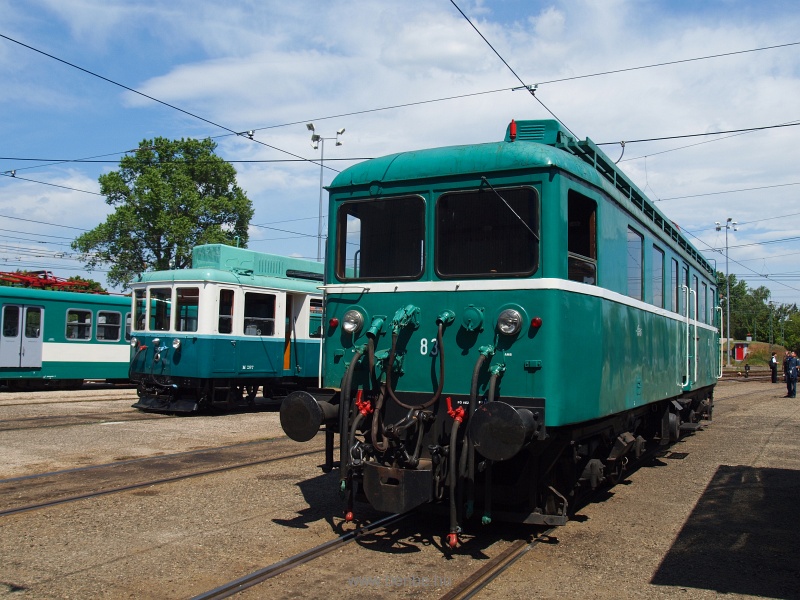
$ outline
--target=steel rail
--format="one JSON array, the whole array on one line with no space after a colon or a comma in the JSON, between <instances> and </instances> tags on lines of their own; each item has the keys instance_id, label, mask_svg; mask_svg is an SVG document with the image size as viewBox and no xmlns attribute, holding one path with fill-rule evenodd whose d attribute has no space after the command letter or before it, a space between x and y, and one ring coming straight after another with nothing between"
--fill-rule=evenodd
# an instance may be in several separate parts
<instances>
[{"instance_id":1,"label":"steel rail","mask_svg":"<svg viewBox=\"0 0 800 600\"><path fill-rule=\"evenodd\" d=\"M305 551L236 579L207 592L195 596L190 600L215 600L229 597L285 572L307 563L333 551L366 534L386 527L407 517L411 513L402 513L388 516L369 524Z\"/></svg>"},{"instance_id":2,"label":"steel rail","mask_svg":"<svg viewBox=\"0 0 800 600\"><path fill-rule=\"evenodd\" d=\"M26 417L6 419L0 419L0 432L8 432L55 428L120 422L124 423L175 418L171 415L155 415L151 416L133 415L129 413L121 413L117 415L110 415L106 413L89 413L81 415L68 415L48 416ZM6 424L11 425L20 424L29 422L33 424L16 427L6 427Z\"/></svg>"},{"instance_id":3,"label":"steel rail","mask_svg":"<svg viewBox=\"0 0 800 600\"><path fill-rule=\"evenodd\" d=\"M45 502L32 504L0 510L0 517L3 517L50 507L86 499L157 485L174 482L186 479L229 471L262 464L306 456L323 452L323 450L313 450L294 454L251 461L189 473L106 489L84 494L79 494Z\"/></svg>"},{"instance_id":4,"label":"steel rail","mask_svg":"<svg viewBox=\"0 0 800 600\"><path fill-rule=\"evenodd\" d=\"M547 536L556 528L550 528L536 536L536 538L529 543L524 540L518 540L497 556L491 559L485 564L455 586L448 592L441 596L439 600L464 600L471 598L495 579L536 545L542 543L543 537Z\"/></svg>"}]
</instances>

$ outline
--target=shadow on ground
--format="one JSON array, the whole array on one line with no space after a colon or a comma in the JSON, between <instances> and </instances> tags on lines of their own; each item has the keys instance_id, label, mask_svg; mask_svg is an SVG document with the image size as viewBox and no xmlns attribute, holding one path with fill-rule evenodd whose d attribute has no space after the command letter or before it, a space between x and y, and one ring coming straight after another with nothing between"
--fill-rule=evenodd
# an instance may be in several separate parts
<instances>
[{"instance_id":1,"label":"shadow on ground","mask_svg":"<svg viewBox=\"0 0 800 600\"><path fill-rule=\"evenodd\" d=\"M720 466L662 563L651 580L651 584L713 590L722 593L733 593L784 599L800 599L800 522L797 504L800 494L800 471L740 466Z\"/></svg>"}]
</instances>

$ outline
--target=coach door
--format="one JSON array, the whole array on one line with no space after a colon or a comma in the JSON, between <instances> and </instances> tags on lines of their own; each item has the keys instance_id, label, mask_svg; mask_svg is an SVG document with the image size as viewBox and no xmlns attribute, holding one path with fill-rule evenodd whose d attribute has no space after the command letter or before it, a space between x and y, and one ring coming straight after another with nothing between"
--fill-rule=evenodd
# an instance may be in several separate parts
<instances>
[{"instance_id":1,"label":"coach door","mask_svg":"<svg viewBox=\"0 0 800 600\"><path fill-rule=\"evenodd\" d=\"M43 307L7 304L2 307L2 335L0 335L0 367L40 368L42 364L42 339Z\"/></svg>"}]
</instances>

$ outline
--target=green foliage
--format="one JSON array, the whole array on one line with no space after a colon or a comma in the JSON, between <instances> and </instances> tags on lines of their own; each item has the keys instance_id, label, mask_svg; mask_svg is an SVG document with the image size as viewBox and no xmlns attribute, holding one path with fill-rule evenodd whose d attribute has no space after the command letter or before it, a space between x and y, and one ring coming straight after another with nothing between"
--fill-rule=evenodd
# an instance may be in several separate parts
<instances>
[{"instance_id":1,"label":"green foliage","mask_svg":"<svg viewBox=\"0 0 800 600\"><path fill-rule=\"evenodd\" d=\"M248 226L253 214L252 203L236 184L236 173L233 167L215 154L216 144L211 140L155 138L141 142L135 154L122 157L118 170L99 177L101 191L106 197L106 203L117 208L105 222L74 240L71 247L87 255L86 269L90 270L102 265L110 265L107 279L110 284L125 287L139 274L148 270L190 267L192 247L200 244L215 243L233 244L238 239L241 246L245 246L248 239Z\"/></svg>"},{"instance_id":2,"label":"green foliage","mask_svg":"<svg viewBox=\"0 0 800 600\"><path fill-rule=\"evenodd\" d=\"M737 280L736 275L729 275L728 283L730 287L730 326L731 334L725 336L744 341L749 334L752 340L784 346L790 349L800 349L800 314L796 304L778 304L769 302L770 290L763 286L753 289L748 287L744 280ZM723 310L723 320L726 320L726 279L723 273L717 271L717 285Z\"/></svg>"},{"instance_id":3,"label":"green foliage","mask_svg":"<svg viewBox=\"0 0 800 600\"><path fill-rule=\"evenodd\" d=\"M92 293L99 293L104 294L108 292L100 283L91 279L83 278L78 276L68 277L68 282L75 282L78 284L71 291L82 291Z\"/></svg>"}]
</instances>

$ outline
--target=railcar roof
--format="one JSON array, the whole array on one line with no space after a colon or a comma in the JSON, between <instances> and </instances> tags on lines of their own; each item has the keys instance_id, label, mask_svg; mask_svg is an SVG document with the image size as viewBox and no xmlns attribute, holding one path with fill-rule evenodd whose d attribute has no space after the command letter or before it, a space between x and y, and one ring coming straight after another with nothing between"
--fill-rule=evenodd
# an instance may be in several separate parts
<instances>
[{"instance_id":1,"label":"railcar roof","mask_svg":"<svg viewBox=\"0 0 800 600\"><path fill-rule=\"evenodd\" d=\"M43 301L56 300L78 304L83 303L91 303L105 305L113 305L117 306L130 304L130 296L103 294L54 290L46 290L33 288L6 286L0 286L0 298L26 299L34 301Z\"/></svg>"},{"instance_id":2,"label":"railcar roof","mask_svg":"<svg viewBox=\"0 0 800 600\"><path fill-rule=\"evenodd\" d=\"M710 265L672 223L618 167L589 139L579 142L566 132L556 120L519 121L514 130L520 132L512 137L510 125L504 141L409 151L368 160L350 167L338 174L328 188L333 194L349 188L360 188L398 182L472 175L476 177L500 173L541 168L555 168L569 173L604 190L612 198L639 211L709 273L714 273Z\"/></svg>"},{"instance_id":3,"label":"railcar roof","mask_svg":"<svg viewBox=\"0 0 800 600\"><path fill-rule=\"evenodd\" d=\"M159 283L169 284L182 282L195 284L214 283L253 286L261 288L278 289L296 292L313 293L321 293L318 289L322 282L262 276L248 273L205 268L192 269L156 271L142 273L138 280L130 285L134 288Z\"/></svg>"}]
</instances>

